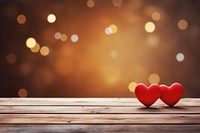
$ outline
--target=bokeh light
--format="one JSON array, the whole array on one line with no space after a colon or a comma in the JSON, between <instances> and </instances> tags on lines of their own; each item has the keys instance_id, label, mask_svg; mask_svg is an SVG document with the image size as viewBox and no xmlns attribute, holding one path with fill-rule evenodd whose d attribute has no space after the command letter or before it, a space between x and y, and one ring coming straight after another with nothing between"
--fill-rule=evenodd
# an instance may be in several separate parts
<instances>
[{"instance_id":1,"label":"bokeh light","mask_svg":"<svg viewBox=\"0 0 200 133\"><path fill-rule=\"evenodd\" d=\"M24 24L26 21L26 17L23 15L21 14L17 16L17 22L20 24Z\"/></svg>"},{"instance_id":2,"label":"bokeh light","mask_svg":"<svg viewBox=\"0 0 200 133\"><path fill-rule=\"evenodd\" d=\"M112 2L115 7L121 7L123 3L123 0L113 0Z\"/></svg>"},{"instance_id":3,"label":"bokeh light","mask_svg":"<svg viewBox=\"0 0 200 133\"><path fill-rule=\"evenodd\" d=\"M26 45L28 48L32 48L36 46L36 41L33 37L29 37L26 41Z\"/></svg>"},{"instance_id":4,"label":"bokeh light","mask_svg":"<svg viewBox=\"0 0 200 133\"><path fill-rule=\"evenodd\" d=\"M55 39L59 40L61 37L61 33L60 32L56 32L54 36L55 38Z\"/></svg>"},{"instance_id":5,"label":"bokeh light","mask_svg":"<svg viewBox=\"0 0 200 133\"><path fill-rule=\"evenodd\" d=\"M15 1L1 2L2 8L0 8L1 16L1 53L0 51L1 77L0 84L2 89L0 96L18 96L18 92L20 87L28 88L29 97L37 96L42 97L133 97L135 83L143 83L148 86L151 83L161 83L169 85L174 82L180 82L185 86L186 92L183 97L200 97L200 90L198 87L200 76L198 67L200 63L199 55L200 51L199 39L200 33L200 12L198 12L200 5L198 1L167 1L163 2L153 1L129 0L71 0L55 1L55 0L35 2L15 0ZM193 80L189 80L183 77L189 77Z\"/></svg>"},{"instance_id":6,"label":"bokeh light","mask_svg":"<svg viewBox=\"0 0 200 133\"><path fill-rule=\"evenodd\" d=\"M42 46L40 50L41 55L46 56L49 54L49 48L46 46Z\"/></svg>"},{"instance_id":7,"label":"bokeh light","mask_svg":"<svg viewBox=\"0 0 200 133\"><path fill-rule=\"evenodd\" d=\"M135 82L131 82L128 86L130 92L135 92L135 88L137 85L137 83Z\"/></svg>"},{"instance_id":8,"label":"bokeh light","mask_svg":"<svg viewBox=\"0 0 200 133\"><path fill-rule=\"evenodd\" d=\"M115 24L111 24L110 26L105 28L105 34L108 35L115 34L117 32L118 28Z\"/></svg>"},{"instance_id":9,"label":"bokeh light","mask_svg":"<svg viewBox=\"0 0 200 133\"><path fill-rule=\"evenodd\" d=\"M154 74L149 75L149 79L148 77L149 83L154 84L154 83L157 84L160 82L160 78L158 74L152 73Z\"/></svg>"},{"instance_id":10,"label":"bokeh light","mask_svg":"<svg viewBox=\"0 0 200 133\"><path fill-rule=\"evenodd\" d=\"M113 24L109 26L111 29L113 34L115 34L116 33L118 29L116 25Z\"/></svg>"},{"instance_id":11,"label":"bokeh light","mask_svg":"<svg viewBox=\"0 0 200 133\"><path fill-rule=\"evenodd\" d=\"M88 0L87 2L87 6L91 8L92 6L93 8L95 4L94 0Z\"/></svg>"},{"instance_id":12,"label":"bokeh light","mask_svg":"<svg viewBox=\"0 0 200 133\"><path fill-rule=\"evenodd\" d=\"M47 21L50 23L54 23L56 20L56 16L53 14L49 14L47 17Z\"/></svg>"},{"instance_id":13,"label":"bokeh light","mask_svg":"<svg viewBox=\"0 0 200 133\"><path fill-rule=\"evenodd\" d=\"M74 34L71 36L71 41L74 42L78 42L79 39L78 35Z\"/></svg>"},{"instance_id":14,"label":"bokeh light","mask_svg":"<svg viewBox=\"0 0 200 133\"><path fill-rule=\"evenodd\" d=\"M111 35L112 33L112 29L110 27L106 27L105 32L106 35Z\"/></svg>"},{"instance_id":15,"label":"bokeh light","mask_svg":"<svg viewBox=\"0 0 200 133\"><path fill-rule=\"evenodd\" d=\"M61 34L60 40L62 41L66 41L67 39L68 38L66 34ZM77 41L78 41L78 40L77 39Z\"/></svg>"},{"instance_id":16,"label":"bokeh light","mask_svg":"<svg viewBox=\"0 0 200 133\"><path fill-rule=\"evenodd\" d=\"M12 53L11 53L7 55L6 59L9 64L14 64L16 61L16 55Z\"/></svg>"},{"instance_id":17,"label":"bokeh light","mask_svg":"<svg viewBox=\"0 0 200 133\"><path fill-rule=\"evenodd\" d=\"M24 88L20 88L18 91L18 96L21 97L27 97L28 93L28 91Z\"/></svg>"},{"instance_id":18,"label":"bokeh light","mask_svg":"<svg viewBox=\"0 0 200 133\"><path fill-rule=\"evenodd\" d=\"M36 53L40 50L40 46L37 42L36 45L32 48L29 49L34 53Z\"/></svg>"},{"instance_id":19,"label":"bokeh light","mask_svg":"<svg viewBox=\"0 0 200 133\"><path fill-rule=\"evenodd\" d=\"M154 32L155 28L155 24L152 22L148 22L145 24L145 28L146 32L150 33Z\"/></svg>"},{"instance_id":20,"label":"bokeh light","mask_svg":"<svg viewBox=\"0 0 200 133\"><path fill-rule=\"evenodd\" d=\"M188 22L186 20L182 19L178 21L178 28L181 30L186 30L188 26Z\"/></svg>"},{"instance_id":21,"label":"bokeh light","mask_svg":"<svg viewBox=\"0 0 200 133\"><path fill-rule=\"evenodd\" d=\"M185 58L183 53L179 53L176 55L176 59L178 62L182 62L184 59Z\"/></svg>"},{"instance_id":22,"label":"bokeh light","mask_svg":"<svg viewBox=\"0 0 200 133\"><path fill-rule=\"evenodd\" d=\"M152 19L155 21L159 21L161 16L160 17L160 13L158 12L153 12L152 15Z\"/></svg>"}]
</instances>

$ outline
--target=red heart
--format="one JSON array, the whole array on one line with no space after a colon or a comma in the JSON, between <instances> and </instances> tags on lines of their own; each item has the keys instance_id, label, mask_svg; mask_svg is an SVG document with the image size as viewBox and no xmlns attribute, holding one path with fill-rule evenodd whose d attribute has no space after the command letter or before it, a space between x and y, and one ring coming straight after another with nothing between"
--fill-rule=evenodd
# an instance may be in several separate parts
<instances>
[{"instance_id":1,"label":"red heart","mask_svg":"<svg viewBox=\"0 0 200 133\"><path fill-rule=\"evenodd\" d=\"M160 86L162 93L160 99L166 104L171 107L173 107L181 98L183 94L184 90L182 85L178 83L175 83L173 84L169 87L165 85L160 85Z\"/></svg>"},{"instance_id":2,"label":"red heart","mask_svg":"<svg viewBox=\"0 0 200 133\"><path fill-rule=\"evenodd\" d=\"M135 89L135 94L138 99L141 103L147 107L149 107L155 102L156 102L157 99L160 98L161 92L160 86L156 84L152 84L151 86L147 87L143 84L141 83L137 85Z\"/></svg>"}]
</instances>

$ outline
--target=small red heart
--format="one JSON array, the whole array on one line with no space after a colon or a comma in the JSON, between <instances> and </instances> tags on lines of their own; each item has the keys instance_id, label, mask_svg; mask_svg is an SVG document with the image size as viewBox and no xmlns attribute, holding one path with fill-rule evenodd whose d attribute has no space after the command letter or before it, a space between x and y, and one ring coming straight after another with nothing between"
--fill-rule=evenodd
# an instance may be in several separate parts
<instances>
[{"instance_id":1,"label":"small red heart","mask_svg":"<svg viewBox=\"0 0 200 133\"><path fill-rule=\"evenodd\" d=\"M141 83L137 85L135 89L135 94L137 98L141 103L147 107L149 107L155 102L156 102L157 99L160 98L161 94L161 90L159 85L155 84L153 84L148 87L147 87L143 84Z\"/></svg>"},{"instance_id":2,"label":"small red heart","mask_svg":"<svg viewBox=\"0 0 200 133\"><path fill-rule=\"evenodd\" d=\"M178 83L175 83L173 84L169 87L165 85L160 85L160 86L162 93L160 99L166 104L171 107L173 107L181 98L183 94L184 90L182 85Z\"/></svg>"}]
</instances>

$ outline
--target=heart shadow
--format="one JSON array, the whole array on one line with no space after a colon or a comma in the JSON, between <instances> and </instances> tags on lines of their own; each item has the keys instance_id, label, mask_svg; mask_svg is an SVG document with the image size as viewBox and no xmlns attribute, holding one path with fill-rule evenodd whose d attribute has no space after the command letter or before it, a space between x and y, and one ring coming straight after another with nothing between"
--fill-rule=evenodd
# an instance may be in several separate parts
<instances>
[{"instance_id":1,"label":"heart shadow","mask_svg":"<svg viewBox=\"0 0 200 133\"><path fill-rule=\"evenodd\" d=\"M170 109L181 110L186 109L184 107L176 106L171 107L167 106L162 108L166 109Z\"/></svg>"},{"instance_id":2,"label":"heart shadow","mask_svg":"<svg viewBox=\"0 0 200 133\"><path fill-rule=\"evenodd\" d=\"M159 110L161 108L149 107L142 107L138 108L138 110Z\"/></svg>"},{"instance_id":3,"label":"heart shadow","mask_svg":"<svg viewBox=\"0 0 200 133\"><path fill-rule=\"evenodd\" d=\"M148 113L153 113L158 112L156 113L163 112L163 108L165 110L170 110L179 111L187 109L183 107L177 107L179 106L171 107L165 106L163 107L158 107L160 108L156 107L158 108L154 107L148 107L150 108L145 107L141 107L136 109L139 111L140 111Z\"/></svg>"}]
</instances>

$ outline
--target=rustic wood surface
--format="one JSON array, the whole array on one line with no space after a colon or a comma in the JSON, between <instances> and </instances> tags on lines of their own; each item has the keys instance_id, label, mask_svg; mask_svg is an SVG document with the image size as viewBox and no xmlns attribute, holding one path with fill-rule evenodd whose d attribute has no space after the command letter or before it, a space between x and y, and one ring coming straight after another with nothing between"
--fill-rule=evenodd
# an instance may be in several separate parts
<instances>
[{"instance_id":1,"label":"rustic wood surface","mask_svg":"<svg viewBox=\"0 0 200 133\"><path fill-rule=\"evenodd\" d=\"M23 132L21 133L49 132L53 133L58 132L66 133L67 132L200 132L200 99L196 98L187 98L181 99L179 103L173 108L167 107L163 102L159 100L150 108L145 108L137 99L133 98L0 98L0 133L9 132L7 133Z\"/></svg>"}]
</instances>

